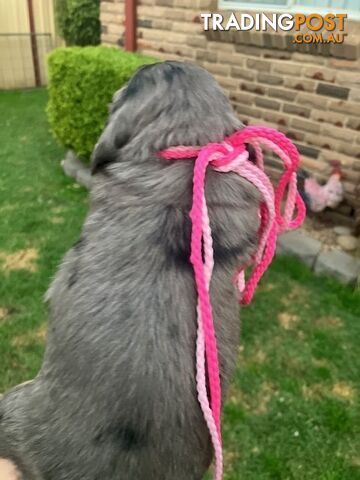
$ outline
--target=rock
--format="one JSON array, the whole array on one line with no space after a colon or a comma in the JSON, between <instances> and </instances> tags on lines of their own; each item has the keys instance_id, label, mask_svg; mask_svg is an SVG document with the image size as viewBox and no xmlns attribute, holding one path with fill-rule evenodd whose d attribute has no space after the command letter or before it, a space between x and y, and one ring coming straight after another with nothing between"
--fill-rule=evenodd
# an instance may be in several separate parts
<instances>
[{"instance_id":1,"label":"rock","mask_svg":"<svg viewBox=\"0 0 360 480\"><path fill-rule=\"evenodd\" d=\"M291 231L293 232L288 232L280 236L278 240L278 245L277 252L281 254L287 254L295 256L299 258L305 262L310 268L312 268L318 255L319 255L321 248L321 243L318 241L298 231Z\"/></svg>"},{"instance_id":2,"label":"rock","mask_svg":"<svg viewBox=\"0 0 360 480\"><path fill-rule=\"evenodd\" d=\"M92 181L89 167L83 162L79 159L77 157L73 151L69 150L66 155L65 159L61 163L61 164L66 175L73 178L80 184L90 190Z\"/></svg>"},{"instance_id":3,"label":"rock","mask_svg":"<svg viewBox=\"0 0 360 480\"><path fill-rule=\"evenodd\" d=\"M317 273L325 273L333 276L343 283L348 284L354 284L360 274L360 261L348 254L334 249L333 251L321 252L315 263L314 271Z\"/></svg>"},{"instance_id":4,"label":"rock","mask_svg":"<svg viewBox=\"0 0 360 480\"><path fill-rule=\"evenodd\" d=\"M350 228L349 227L338 225L340 226L335 226L333 229L336 234L339 235L351 235L352 232Z\"/></svg>"},{"instance_id":5,"label":"rock","mask_svg":"<svg viewBox=\"0 0 360 480\"><path fill-rule=\"evenodd\" d=\"M83 168L78 170L76 175L76 179L80 185L84 186L85 188L89 189L91 188L92 180L90 172L91 171L87 168L83 167Z\"/></svg>"},{"instance_id":6,"label":"rock","mask_svg":"<svg viewBox=\"0 0 360 480\"><path fill-rule=\"evenodd\" d=\"M339 235L337 239L337 243L340 245L343 250L347 251L351 251L355 250L358 246L358 239L355 237L351 235Z\"/></svg>"}]
</instances>

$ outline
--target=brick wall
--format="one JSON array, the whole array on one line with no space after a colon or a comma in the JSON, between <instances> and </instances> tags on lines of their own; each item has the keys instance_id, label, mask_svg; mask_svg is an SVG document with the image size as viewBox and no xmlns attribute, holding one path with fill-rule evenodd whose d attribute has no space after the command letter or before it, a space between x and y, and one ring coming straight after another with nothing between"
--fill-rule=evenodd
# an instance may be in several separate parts
<instances>
[{"instance_id":1,"label":"brick wall","mask_svg":"<svg viewBox=\"0 0 360 480\"><path fill-rule=\"evenodd\" d=\"M161 59L176 59L193 61L205 68L215 76L228 95L241 120L247 124L263 124L275 127L287 134L297 145L301 154L302 165L323 181L327 178L331 169L329 162L334 159L342 162L346 200L333 215L340 221L353 222L356 209L360 210L360 79L359 38L349 34L345 45L337 46L293 46L286 35L255 32L204 32L199 17L199 13L214 10L213 0L138 0L138 51ZM122 46L124 33L124 5L122 0L105 0L101 2L102 40L104 44ZM277 166L275 160L269 169L276 176ZM354 31L359 32L358 24L353 26Z\"/></svg>"}]
</instances>

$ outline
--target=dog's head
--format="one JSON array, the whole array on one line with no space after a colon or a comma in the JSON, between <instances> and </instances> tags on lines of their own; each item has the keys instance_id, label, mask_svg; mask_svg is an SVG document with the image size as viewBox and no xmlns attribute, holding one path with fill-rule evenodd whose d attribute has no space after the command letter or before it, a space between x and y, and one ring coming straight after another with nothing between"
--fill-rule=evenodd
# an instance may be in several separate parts
<instances>
[{"instance_id":1,"label":"dog's head","mask_svg":"<svg viewBox=\"0 0 360 480\"><path fill-rule=\"evenodd\" d=\"M242 126L235 116L228 100L215 80L206 70L191 64L171 61L143 66L137 71L128 84L115 94L108 123L94 152L92 164L94 173L109 163L117 162L131 150L136 150L136 160L140 162L148 160L151 155L170 146L183 145L204 145L210 142L222 141L225 137Z\"/></svg>"}]
</instances>

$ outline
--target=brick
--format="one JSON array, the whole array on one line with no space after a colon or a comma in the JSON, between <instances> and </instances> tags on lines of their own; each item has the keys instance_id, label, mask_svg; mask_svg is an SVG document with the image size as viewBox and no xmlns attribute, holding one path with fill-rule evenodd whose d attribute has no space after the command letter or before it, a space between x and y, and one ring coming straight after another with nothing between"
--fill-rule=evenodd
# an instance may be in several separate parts
<instances>
[{"instance_id":1,"label":"brick","mask_svg":"<svg viewBox=\"0 0 360 480\"><path fill-rule=\"evenodd\" d=\"M333 68L341 72L345 70L352 71L360 71L360 64L359 60L355 61L348 60L335 58L329 58L328 61L328 65Z\"/></svg>"},{"instance_id":2,"label":"brick","mask_svg":"<svg viewBox=\"0 0 360 480\"><path fill-rule=\"evenodd\" d=\"M255 100L255 95L250 94L246 93L238 92L232 92L230 96L230 100L233 102L249 105L250 105L254 104Z\"/></svg>"},{"instance_id":3,"label":"brick","mask_svg":"<svg viewBox=\"0 0 360 480\"><path fill-rule=\"evenodd\" d=\"M308 157L315 158L315 159L318 158L320 151L319 149L302 144L296 143L295 144L300 154Z\"/></svg>"},{"instance_id":4,"label":"brick","mask_svg":"<svg viewBox=\"0 0 360 480\"><path fill-rule=\"evenodd\" d=\"M336 83L343 86L348 87L360 87L360 76L359 72L348 72L340 70L337 74Z\"/></svg>"},{"instance_id":5,"label":"brick","mask_svg":"<svg viewBox=\"0 0 360 480\"><path fill-rule=\"evenodd\" d=\"M281 126L277 127L289 138L294 141L304 141L305 135L304 133L299 131L295 131L290 128L280 127Z\"/></svg>"},{"instance_id":6,"label":"brick","mask_svg":"<svg viewBox=\"0 0 360 480\"><path fill-rule=\"evenodd\" d=\"M138 0L140 5L152 6L156 6L155 5L156 0ZM160 6L160 1L159 4Z\"/></svg>"},{"instance_id":7,"label":"brick","mask_svg":"<svg viewBox=\"0 0 360 480\"><path fill-rule=\"evenodd\" d=\"M102 24L115 23L116 23L115 18L118 17L123 18L123 14L118 13L116 14L112 13L114 12L101 11L100 14L100 20Z\"/></svg>"},{"instance_id":8,"label":"brick","mask_svg":"<svg viewBox=\"0 0 360 480\"><path fill-rule=\"evenodd\" d=\"M304 93L300 92L297 97L297 103L303 106L307 106L312 108L316 108L324 110L327 110L329 102L327 98L320 97L314 94L312 95L308 93Z\"/></svg>"},{"instance_id":9,"label":"brick","mask_svg":"<svg viewBox=\"0 0 360 480\"><path fill-rule=\"evenodd\" d=\"M153 24L153 21L149 19L145 19L139 18L137 20L137 26L139 27L148 28L152 28ZM159 25L157 24L154 25L155 28L159 28Z\"/></svg>"},{"instance_id":10,"label":"brick","mask_svg":"<svg viewBox=\"0 0 360 480\"><path fill-rule=\"evenodd\" d=\"M257 76L258 82L272 85L280 85L284 82L283 81L282 77L265 73L259 72Z\"/></svg>"},{"instance_id":11,"label":"brick","mask_svg":"<svg viewBox=\"0 0 360 480\"><path fill-rule=\"evenodd\" d=\"M314 92L315 91L316 83L315 81L302 78L292 77L285 77L284 80L284 86L288 88L293 89L300 91Z\"/></svg>"},{"instance_id":12,"label":"brick","mask_svg":"<svg viewBox=\"0 0 360 480\"><path fill-rule=\"evenodd\" d=\"M309 64L324 65L326 61L325 59L320 57L320 56L311 55L303 53L300 53L296 51L292 53L292 60L300 63L304 65L305 64Z\"/></svg>"},{"instance_id":13,"label":"brick","mask_svg":"<svg viewBox=\"0 0 360 480\"><path fill-rule=\"evenodd\" d=\"M347 129L341 128L326 124L322 124L321 127L321 132L322 134L331 138L338 139L343 141L352 142L356 137L356 132Z\"/></svg>"},{"instance_id":14,"label":"brick","mask_svg":"<svg viewBox=\"0 0 360 480\"><path fill-rule=\"evenodd\" d=\"M108 44L114 46L112 45L117 45L120 38L120 37L121 36L112 34L106 33L107 34L103 33L101 37L102 43Z\"/></svg>"},{"instance_id":15,"label":"brick","mask_svg":"<svg viewBox=\"0 0 360 480\"><path fill-rule=\"evenodd\" d=\"M244 81L240 83L240 89L244 91L249 92L255 93L259 95L265 95L266 93L266 88L265 88L262 86L253 82L246 82Z\"/></svg>"},{"instance_id":16,"label":"brick","mask_svg":"<svg viewBox=\"0 0 360 480\"><path fill-rule=\"evenodd\" d=\"M299 258L306 264L311 268L313 267L317 258L320 253L321 247L321 243L318 241L298 231L292 231L284 234L279 237L278 242L277 252L290 255Z\"/></svg>"},{"instance_id":17,"label":"brick","mask_svg":"<svg viewBox=\"0 0 360 480\"><path fill-rule=\"evenodd\" d=\"M348 59L346 60L355 60L358 58L360 49L358 44L351 44L347 43L345 38L345 42L342 44L331 44L330 47L330 53L335 57Z\"/></svg>"},{"instance_id":18,"label":"brick","mask_svg":"<svg viewBox=\"0 0 360 480\"><path fill-rule=\"evenodd\" d=\"M181 57L192 59L194 58L195 50L189 47L176 44L165 43L160 45L162 46L164 52L177 55Z\"/></svg>"},{"instance_id":19,"label":"brick","mask_svg":"<svg viewBox=\"0 0 360 480\"><path fill-rule=\"evenodd\" d=\"M170 20L162 19L152 19L151 22L151 27L158 30L165 30L164 34L167 35L169 35L171 30L172 30L172 23ZM146 25L143 26L146 27Z\"/></svg>"},{"instance_id":20,"label":"brick","mask_svg":"<svg viewBox=\"0 0 360 480\"><path fill-rule=\"evenodd\" d=\"M327 136L321 135L317 135L309 133L310 134L306 134L306 141L311 145L318 147L322 149L334 150L337 151L339 142L336 140Z\"/></svg>"},{"instance_id":21,"label":"brick","mask_svg":"<svg viewBox=\"0 0 360 480\"><path fill-rule=\"evenodd\" d=\"M124 30L124 26L120 23L114 24L112 23L107 25L108 29L108 34L117 35L119 36Z\"/></svg>"},{"instance_id":22,"label":"brick","mask_svg":"<svg viewBox=\"0 0 360 480\"><path fill-rule=\"evenodd\" d=\"M207 69L210 73L224 76L228 76L230 73L230 66L221 64L215 64L207 62L206 61L203 65L205 69Z\"/></svg>"},{"instance_id":23,"label":"brick","mask_svg":"<svg viewBox=\"0 0 360 480\"><path fill-rule=\"evenodd\" d=\"M249 31L250 37L250 44L254 46L261 47L265 46L264 38L264 34L263 32L259 32L255 30L251 30Z\"/></svg>"},{"instance_id":24,"label":"brick","mask_svg":"<svg viewBox=\"0 0 360 480\"><path fill-rule=\"evenodd\" d=\"M345 155L333 150L322 150L320 156L321 159L328 164L332 161L335 160L340 162L342 166L348 168L352 168L354 164L355 159L353 157Z\"/></svg>"},{"instance_id":25,"label":"brick","mask_svg":"<svg viewBox=\"0 0 360 480\"><path fill-rule=\"evenodd\" d=\"M308 66L304 69L304 73L305 77L311 78L315 80L325 81L330 83L334 83L336 75L336 71L330 69L322 68L318 66Z\"/></svg>"},{"instance_id":26,"label":"brick","mask_svg":"<svg viewBox=\"0 0 360 480\"><path fill-rule=\"evenodd\" d=\"M201 34L202 32L202 27L200 24L189 22L182 22L176 21L178 22L173 22L172 29L175 32L182 33L197 34Z\"/></svg>"},{"instance_id":27,"label":"brick","mask_svg":"<svg viewBox=\"0 0 360 480\"><path fill-rule=\"evenodd\" d=\"M272 45L274 49L277 49L287 53L291 53L290 52L286 52L286 37L279 31L272 39Z\"/></svg>"},{"instance_id":28,"label":"brick","mask_svg":"<svg viewBox=\"0 0 360 480\"><path fill-rule=\"evenodd\" d=\"M335 277L344 284L352 284L356 282L358 277L360 274L360 262L350 255L338 250L321 252L317 259L314 267L314 271L319 274L327 274Z\"/></svg>"},{"instance_id":29,"label":"brick","mask_svg":"<svg viewBox=\"0 0 360 480\"><path fill-rule=\"evenodd\" d=\"M334 111L346 113L350 115L359 116L360 116L360 104L343 101L331 101L329 104L329 109Z\"/></svg>"},{"instance_id":30,"label":"brick","mask_svg":"<svg viewBox=\"0 0 360 480\"><path fill-rule=\"evenodd\" d=\"M123 14L124 12L124 5L119 3L107 2L104 1L100 2L100 10L101 14L105 13L106 12L117 14Z\"/></svg>"},{"instance_id":31,"label":"brick","mask_svg":"<svg viewBox=\"0 0 360 480\"><path fill-rule=\"evenodd\" d=\"M320 131L320 126L316 123L308 120L304 120L299 118L293 118L291 124L291 126L295 129L300 129L298 130L314 133L319 133Z\"/></svg>"},{"instance_id":32,"label":"brick","mask_svg":"<svg viewBox=\"0 0 360 480\"><path fill-rule=\"evenodd\" d=\"M244 56L234 53L225 52L223 53L219 52L219 62L232 65L236 65L236 66L240 67L244 66L245 60Z\"/></svg>"},{"instance_id":33,"label":"brick","mask_svg":"<svg viewBox=\"0 0 360 480\"><path fill-rule=\"evenodd\" d=\"M274 62L272 66L272 71L279 74L286 75L290 75L298 77L301 76L302 72L302 66L293 62Z\"/></svg>"},{"instance_id":34,"label":"brick","mask_svg":"<svg viewBox=\"0 0 360 480\"><path fill-rule=\"evenodd\" d=\"M222 87L226 89L233 90L237 89L238 85L238 81L229 77L225 77L218 75L214 75L214 77Z\"/></svg>"},{"instance_id":35,"label":"brick","mask_svg":"<svg viewBox=\"0 0 360 480\"><path fill-rule=\"evenodd\" d=\"M279 98L283 100L291 101L295 100L298 94L298 92L281 88L269 88L268 93L269 97Z\"/></svg>"},{"instance_id":36,"label":"brick","mask_svg":"<svg viewBox=\"0 0 360 480\"><path fill-rule=\"evenodd\" d=\"M305 118L309 118L310 114L310 109L306 107L302 107L294 104L291 104L285 103L283 107L283 111L287 113L297 115Z\"/></svg>"},{"instance_id":37,"label":"brick","mask_svg":"<svg viewBox=\"0 0 360 480\"><path fill-rule=\"evenodd\" d=\"M262 55L264 59L268 59L285 60L290 60L292 55L291 52L274 50L275 49L262 49Z\"/></svg>"},{"instance_id":38,"label":"brick","mask_svg":"<svg viewBox=\"0 0 360 480\"><path fill-rule=\"evenodd\" d=\"M279 110L280 108L280 103L274 100L266 98L260 97L256 97L255 100L255 104L259 107L266 108L264 109Z\"/></svg>"},{"instance_id":39,"label":"brick","mask_svg":"<svg viewBox=\"0 0 360 480\"><path fill-rule=\"evenodd\" d=\"M352 194L354 193L356 189L354 184L352 182L346 181L343 180L342 182L345 192L348 193Z\"/></svg>"},{"instance_id":40,"label":"brick","mask_svg":"<svg viewBox=\"0 0 360 480\"><path fill-rule=\"evenodd\" d=\"M289 122L289 118L285 115L281 113L274 111L264 111L263 116L264 119L277 125L286 126L291 122Z\"/></svg>"},{"instance_id":41,"label":"brick","mask_svg":"<svg viewBox=\"0 0 360 480\"><path fill-rule=\"evenodd\" d=\"M357 159L360 159L360 147L357 145L352 145L348 143L345 143L339 142L338 150L339 152ZM358 144L360 144L360 135L357 135L356 139L355 139Z\"/></svg>"},{"instance_id":42,"label":"brick","mask_svg":"<svg viewBox=\"0 0 360 480\"><path fill-rule=\"evenodd\" d=\"M235 48L234 44L230 43L224 43L208 41L207 44L208 44L208 48L212 51L218 51L222 53L226 52L228 53L235 52Z\"/></svg>"},{"instance_id":43,"label":"brick","mask_svg":"<svg viewBox=\"0 0 360 480\"><path fill-rule=\"evenodd\" d=\"M262 53L262 49L260 48L247 45L240 44L236 44L235 47L236 52L249 56L260 57ZM244 35L249 32L238 32Z\"/></svg>"},{"instance_id":44,"label":"brick","mask_svg":"<svg viewBox=\"0 0 360 480\"><path fill-rule=\"evenodd\" d=\"M264 72L269 72L271 67L271 63L267 61L251 59L248 59L246 63L248 68L251 69Z\"/></svg>"},{"instance_id":45,"label":"brick","mask_svg":"<svg viewBox=\"0 0 360 480\"><path fill-rule=\"evenodd\" d=\"M348 98L349 94L349 88L344 87L340 87L338 86L325 83L319 83L317 87L316 91L318 94L332 97L346 100Z\"/></svg>"},{"instance_id":46,"label":"brick","mask_svg":"<svg viewBox=\"0 0 360 480\"><path fill-rule=\"evenodd\" d=\"M193 14L195 13L190 10L188 11L181 8L178 8L173 7L169 8L165 9L164 17L172 20L181 21L192 22L195 16L197 16Z\"/></svg>"},{"instance_id":47,"label":"brick","mask_svg":"<svg viewBox=\"0 0 360 480\"><path fill-rule=\"evenodd\" d=\"M310 158L303 154L301 154L300 165L301 167L311 171L312 172L316 172L316 174L327 171L328 165L324 162L318 159Z\"/></svg>"},{"instance_id":48,"label":"brick","mask_svg":"<svg viewBox=\"0 0 360 480\"><path fill-rule=\"evenodd\" d=\"M235 111L240 115L240 119L242 114L248 116L255 118L260 118L262 113L261 110L251 107L247 105L240 104L236 104L234 105Z\"/></svg>"},{"instance_id":49,"label":"brick","mask_svg":"<svg viewBox=\"0 0 360 480\"><path fill-rule=\"evenodd\" d=\"M139 52L145 55L149 56L154 57L160 61L171 60L177 60L181 59L177 56L160 52L151 48L138 48Z\"/></svg>"},{"instance_id":50,"label":"brick","mask_svg":"<svg viewBox=\"0 0 360 480\"><path fill-rule=\"evenodd\" d=\"M214 9L213 1L211 0L198 0L197 5L198 8L202 11L208 9ZM191 6L193 7L193 2L190 1Z\"/></svg>"},{"instance_id":51,"label":"brick","mask_svg":"<svg viewBox=\"0 0 360 480\"><path fill-rule=\"evenodd\" d=\"M360 131L360 118L351 117L347 120L346 125L346 126L350 128L355 130Z\"/></svg>"},{"instance_id":52,"label":"brick","mask_svg":"<svg viewBox=\"0 0 360 480\"><path fill-rule=\"evenodd\" d=\"M253 81L255 78L255 73L252 71L248 70L244 68L238 67L232 67L231 70L231 75L232 77L250 81Z\"/></svg>"},{"instance_id":53,"label":"brick","mask_svg":"<svg viewBox=\"0 0 360 480\"><path fill-rule=\"evenodd\" d=\"M182 33L178 33L172 32L169 34L163 31L159 30L139 28L137 33L141 34L143 39L149 40L153 40L166 41L171 44L186 45L186 35Z\"/></svg>"},{"instance_id":54,"label":"brick","mask_svg":"<svg viewBox=\"0 0 360 480\"><path fill-rule=\"evenodd\" d=\"M193 47L197 47L205 49L207 48L207 41L205 37L204 36L196 35L191 35L193 36L188 36L186 39L186 44L189 46Z\"/></svg>"},{"instance_id":55,"label":"brick","mask_svg":"<svg viewBox=\"0 0 360 480\"><path fill-rule=\"evenodd\" d=\"M149 18L153 19L154 18L167 18L164 13L170 9L168 9L158 6L154 6L140 5L137 7L137 11L138 17Z\"/></svg>"},{"instance_id":56,"label":"brick","mask_svg":"<svg viewBox=\"0 0 360 480\"><path fill-rule=\"evenodd\" d=\"M211 52L207 50L197 50L195 56L196 60L202 60L210 62L216 62L217 60L217 52Z\"/></svg>"},{"instance_id":57,"label":"brick","mask_svg":"<svg viewBox=\"0 0 360 480\"><path fill-rule=\"evenodd\" d=\"M138 50L149 49L153 48L153 47L152 43L148 42L144 42L143 40L138 39L137 42L137 48Z\"/></svg>"},{"instance_id":58,"label":"brick","mask_svg":"<svg viewBox=\"0 0 360 480\"><path fill-rule=\"evenodd\" d=\"M354 102L360 102L360 88L353 88L350 90L349 101Z\"/></svg>"},{"instance_id":59,"label":"brick","mask_svg":"<svg viewBox=\"0 0 360 480\"><path fill-rule=\"evenodd\" d=\"M331 112L314 109L311 110L311 116L310 114L312 120L322 123L329 123L339 127L344 127L346 118L345 114Z\"/></svg>"}]
</instances>

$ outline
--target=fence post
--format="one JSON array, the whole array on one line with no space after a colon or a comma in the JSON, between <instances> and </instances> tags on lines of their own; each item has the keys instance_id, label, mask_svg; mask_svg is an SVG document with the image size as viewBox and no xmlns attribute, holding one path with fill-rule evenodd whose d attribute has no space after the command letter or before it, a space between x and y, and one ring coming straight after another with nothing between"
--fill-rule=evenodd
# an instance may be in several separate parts
<instances>
[{"instance_id":1,"label":"fence post","mask_svg":"<svg viewBox=\"0 0 360 480\"><path fill-rule=\"evenodd\" d=\"M29 18L30 36L32 55L33 64L34 70L35 82L36 86L41 86L41 80L39 64L38 47L37 48L36 31L34 18L33 5L32 0L27 0Z\"/></svg>"}]
</instances>

